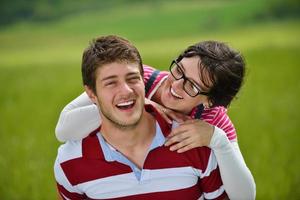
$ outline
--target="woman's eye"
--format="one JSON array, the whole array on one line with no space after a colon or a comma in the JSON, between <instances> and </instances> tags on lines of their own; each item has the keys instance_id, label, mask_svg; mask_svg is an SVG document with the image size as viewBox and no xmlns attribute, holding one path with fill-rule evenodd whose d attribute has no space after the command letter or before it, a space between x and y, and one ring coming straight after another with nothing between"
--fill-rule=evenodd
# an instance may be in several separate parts
<instances>
[{"instance_id":1,"label":"woman's eye","mask_svg":"<svg viewBox=\"0 0 300 200\"><path fill-rule=\"evenodd\" d=\"M196 93L198 93L199 90L198 89L196 86L192 85L192 90Z\"/></svg>"},{"instance_id":2,"label":"woman's eye","mask_svg":"<svg viewBox=\"0 0 300 200\"><path fill-rule=\"evenodd\" d=\"M180 75L182 74L182 70L178 67L176 69L177 74L181 74Z\"/></svg>"}]
</instances>

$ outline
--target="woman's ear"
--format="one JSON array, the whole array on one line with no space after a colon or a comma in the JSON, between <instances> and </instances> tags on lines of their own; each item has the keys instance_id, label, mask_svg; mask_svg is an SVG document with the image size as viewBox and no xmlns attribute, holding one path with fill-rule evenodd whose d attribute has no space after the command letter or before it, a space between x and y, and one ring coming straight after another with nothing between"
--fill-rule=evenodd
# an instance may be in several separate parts
<instances>
[{"instance_id":1,"label":"woman's ear","mask_svg":"<svg viewBox=\"0 0 300 200\"><path fill-rule=\"evenodd\" d=\"M93 103L97 105L98 103L96 94L94 92L89 86L85 85L84 84L85 91L90 99L91 99Z\"/></svg>"},{"instance_id":2,"label":"woman's ear","mask_svg":"<svg viewBox=\"0 0 300 200\"><path fill-rule=\"evenodd\" d=\"M212 104L208 96L206 96L205 101L203 104L204 108L207 109L211 107L212 105Z\"/></svg>"}]
</instances>

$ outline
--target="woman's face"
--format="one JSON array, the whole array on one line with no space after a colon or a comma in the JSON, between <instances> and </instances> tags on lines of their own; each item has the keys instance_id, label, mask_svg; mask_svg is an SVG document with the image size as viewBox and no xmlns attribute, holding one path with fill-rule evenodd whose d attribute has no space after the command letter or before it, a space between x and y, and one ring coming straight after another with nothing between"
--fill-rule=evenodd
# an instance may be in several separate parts
<instances>
[{"instance_id":1,"label":"woman's face","mask_svg":"<svg viewBox=\"0 0 300 200\"><path fill-rule=\"evenodd\" d=\"M208 97L204 95L199 95L192 97L184 90L183 86L184 82L187 84L191 83L196 86L194 89L200 89L200 91L205 92L210 91L201 80L200 71L199 67L200 59L197 55L196 57L184 58L176 65L174 63L174 67L172 69L173 74L177 73L180 78L182 73L190 81L185 81L183 78L176 80L172 74L170 73L167 79L162 86L161 97L161 101L164 106L170 109L185 113L188 113L196 106L203 103L208 103ZM207 79L208 74L204 69L202 76ZM213 83L209 82L209 83L210 86ZM190 87L186 85L186 88Z\"/></svg>"}]
</instances>

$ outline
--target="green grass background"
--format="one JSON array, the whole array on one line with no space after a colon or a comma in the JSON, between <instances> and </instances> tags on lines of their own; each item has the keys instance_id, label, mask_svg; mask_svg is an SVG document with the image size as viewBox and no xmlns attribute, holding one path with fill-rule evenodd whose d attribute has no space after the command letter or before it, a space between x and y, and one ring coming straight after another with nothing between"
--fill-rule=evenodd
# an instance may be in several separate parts
<instances>
[{"instance_id":1,"label":"green grass background","mask_svg":"<svg viewBox=\"0 0 300 200\"><path fill-rule=\"evenodd\" d=\"M54 130L61 108L83 91L81 80L80 67L82 51L91 39L99 35L116 34L127 38L138 47L145 63L166 70L170 61L189 45L202 40L211 39L225 41L231 46L240 50L246 59L248 68L245 84L237 99L231 105L229 113L237 129L240 147L245 159L255 178L257 189L257 199L300 199L300 186L299 132L299 98L300 84L299 80L300 52L300 19L263 18L262 13L266 12L268 5L267 1L169 1L141 4L137 3L94 12L83 12L53 21L45 22L33 22L23 21L0 29L0 142L0 199L26 199L35 200L56 198L56 189L53 174L53 165L59 143L55 137Z\"/></svg>"}]
</instances>

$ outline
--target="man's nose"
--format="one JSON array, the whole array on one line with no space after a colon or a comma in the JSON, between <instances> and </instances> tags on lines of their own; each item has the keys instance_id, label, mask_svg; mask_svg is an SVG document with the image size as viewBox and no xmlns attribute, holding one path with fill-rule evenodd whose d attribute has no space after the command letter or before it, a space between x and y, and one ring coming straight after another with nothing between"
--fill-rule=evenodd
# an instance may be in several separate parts
<instances>
[{"instance_id":1,"label":"man's nose","mask_svg":"<svg viewBox=\"0 0 300 200\"><path fill-rule=\"evenodd\" d=\"M119 91L122 95L123 94L132 93L133 91L133 90L128 83L124 82L125 83L120 84Z\"/></svg>"}]
</instances>

